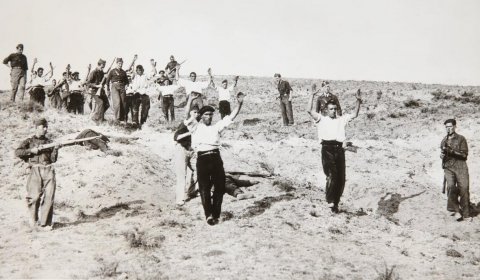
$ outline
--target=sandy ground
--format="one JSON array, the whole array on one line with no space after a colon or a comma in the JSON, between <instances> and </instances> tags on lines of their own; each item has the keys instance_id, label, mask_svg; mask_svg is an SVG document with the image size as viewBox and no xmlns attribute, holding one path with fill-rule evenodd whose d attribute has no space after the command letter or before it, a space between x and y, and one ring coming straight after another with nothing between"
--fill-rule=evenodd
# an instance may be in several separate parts
<instances>
[{"instance_id":1,"label":"sandy ground","mask_svg":"<svg viewBox=\"0 0 480 280\"><path fill-rule=\"evenodd\" d=\"M349 125L347 135L359 150L346 153L347 181L338 216L326 207L320 149L313 124L304 110L310 80L291 80L292 86L296 89L294 102L295 126L282 128L276 96L268 79L248 77L239 82L240 89L247 93L246 104L237 121L225 134L222 154L226 171L247 171L273 174L268 178L257 178L261 183L243 190L254 195L254 199L240 200L225 195L221 224L212 227L205 222L199 197L179 208L174 206L173 137L172 129L177 124L166 124L156 103L152 104L151 115L143 130L133 131L109 125L94 126L86 116L68 114L50 109L30 112L27 103L8 103L8 91L0 94L0 116L2 127L0 154L2 201L0 205L0 278L226 279L478 279L480 259L480 217L475 217L472 222L456 222L446 210L446 196L441 194L442 172L438 146L444 134L443 120L452 117L458 119L458 132L466 137L469 145L470 190L472 203L480 207L479 173L480 169L479 154L480 146L478 102L480 88L381 82L332 82L332 90L339 95L343 109L353 110L355 90L360 86L365 93L361 116ZM49 138L70 139L87 127L110 136L113 153L107 154L80 146L63 147L56 165L57 187L55 202L55 229L50 232L31 230L27 224L25 199L26 166L13 156L13 151L23 139L33 134L32 118L43 116L49 120ZM183 109L177 109L177 118L183 115ZM106 118L112 118L110 110Z\"/></svg>"}]
</instances>

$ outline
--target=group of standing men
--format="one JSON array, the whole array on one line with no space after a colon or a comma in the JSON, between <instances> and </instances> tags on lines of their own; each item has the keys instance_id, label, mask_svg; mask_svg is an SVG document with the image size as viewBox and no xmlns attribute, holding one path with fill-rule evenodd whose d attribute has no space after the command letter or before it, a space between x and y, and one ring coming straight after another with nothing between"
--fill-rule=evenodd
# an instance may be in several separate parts
<instances>
[{"instance_id":1,"label":"group of standing men","mask_svg":"<svg viewBox=\"0 0 480 280\"><path fill-rule=\"evenodd\" d=\"M152 60L152 72L147 76L142 65L138 65L132 70L137 57L135 57L128 71L122 70L123 62L122 58L115 58L116 67L104 73L106 61L100 58L96 68L88 74L84 82L80 81L78 72L70 73L69 65L60 82L53 81L53 89L49 99L58 109L64 101L58 88L65 87L71 99L82 104L82 108L73 108L79 113L83 113L83 102L80 98L85 90L89 97L93 121L103 121L105 112L109 107L109 96L111 96L115 120L127 123L129 111L134 122L141 125L147 120L152 85L159 85L165 118L171 121L175 120L173 95L179 87L185 87L187 96L186 119L181 123L174 136L175 143L176 201L179 206L195 195L195 181L197 182L207 223L213 225L219 222L226 181L226 177L222 159L220 155L221 134L233 121L239 113L243 103L244 93L236 93L237 107L231 111L230 99L236 92L236 87L239 77L234 78L230 87L225 79L220 87L216 88L210 68L208 72L209 80L204 82L196 82L196 72L190 72L189 79L179 79L179 70L181 66L172 56L164 71L160 71L160 76L156 75L156 63ZM318 91L314 83L306 110L317 124L318 138L322 145L321 158L326 180L325 192L328 205L335 214L339 212L339 203L345 187L345 153L346 125L358 116L362 101L360 88L355 95L357 100L354 114L343 114L338 97L331 93L329 84L326 80ZM35 120L36 135L24 141L16 151L17 156L28 159L31 165L31 174L27 186L28 193L27 200L34 224L39 222L41 226L49 226L52 222L53 196L55 188L55 179L51 165L56 159L57 149L38 150L38 146L50 142L45 136L48 127L45 119ZM453 118L444 122L448 134L441 143L441 156L445 173L445 183L448 187L448 210L453 212L457 220L471 219L469 208L469 178L466 162L468 150L465 138L455 132L456 122ZM12 88L11 101L15 101L17 94L23 101L28 67L26 58L23 54L23 44L18 44L16 53L7 57L3 63L11 67L11 78ZM278 89L283 122L285 126L293 125L292 86L277 73L274 78ZM36 59L32 70L31 91L31 99L43 105L46 97L42 87L53 77L53 67L50 63L50 72L44 75L42 67L34 71ZM205 105L202 96L202 91L209 87L215 88L219 94L219 108L221 120L213 125L212 120L215 109L211 106ZM40 221L37 214L40 207L43 209ZM39 202L42 193L44 203L40 206ZM195 169L191 164L194 158L196 159ZM196 180L193 174L196 170Z\"/></svg>"}]
</instances>

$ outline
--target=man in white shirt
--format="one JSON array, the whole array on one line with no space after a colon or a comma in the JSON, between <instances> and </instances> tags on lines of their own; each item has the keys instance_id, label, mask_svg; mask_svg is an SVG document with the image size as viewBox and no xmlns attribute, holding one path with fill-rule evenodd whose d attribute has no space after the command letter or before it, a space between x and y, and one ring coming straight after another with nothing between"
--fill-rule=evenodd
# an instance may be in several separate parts
<instances>
[{"instance_id":1,"label":"man in white shirt","mask_svg":"<svg viewBox=\"0 0 480 280\"><path fill-rule=\"evenodd\" d=\"M178 65L177 68L177 85L185 87L186 91L186 96L188 97L192 92L196 92L202 94L203 90L206 89L211 86L213 87L213 78L211 74L211 70L210 68L208 69L209 81L207 81L201 82L196 80L197 76L195 72L191 72L189 76L191 80L181 79L179 77L179 71L180 65ZM198 99L197 97L193 102L192 106L197 106L200 110L203 106L203 100L201 94Z\"/></svg>"},{"instance_id":2,"label":"man in white shirt","mask_svg":"<svg viewBox=\"0 0 480 280\"><path fill-rule=\"evenodd\" d=\"M197 179L199 186L199 190L206 219L208 224L211 225L218 223L221 211L221 207L225 190L226 178L222 159L219 152L220 144L220 137L223 130L233 122L242 107L244 94L240 92L237 96L238 105L229 116L227 116L212 126L212 120L214 108L208 105L201 108L198 113L198 117L192 116L184 122L191 134L191 142L193 150L197 153L197 161L196 165L197 175ZM198 98L198 94L190 94L187 104L187 111L189 111L194 99ZM214 186L213 196L212 198L211 191L212 186Z\"/></svg>"},{"instance_id":3,"label":"man in white shirt","mask_svg":"<svg viewBox=\"0 0 480 280\"><path fill-rule=\"evenodd\" d=\"M354 115L346 114L337 117L337 104L332 100L328 101L327 105L327 115L323 116L321 113L317 113L313 108L313 102L316 92L313 90L309 101L307 111L317 123L318 129L318 137L322 144L322 163L324 172L326 176L326 188L325 186L326 200L333 213L339 213L338 205L344 189L345 183L345 156L343 146L345 139L345 128L349 121L357 117L360 109L361 99L360 88L356 94L357 101Z\"/></svg>"},{"instance_id":4,"label":"man in white shirt","mask_svg":"<svg viewBox=\"0 0 480 280\"><path fill-rule=\"evenodd\" d=\"M72 73L72 78L69 83L69 91L70 95L68 96L69 100L67 106L67 111L71 113L78 114L83 114L84 110L84 107L85 99L83 95L84 91L84 83L80 80L79 76L79 72L76 72Z\"/></svg>"},{"instance_id":5,"label":"man in white shirt","mask_svg":"<svg viewBox=\"0 0 480 280\"><path fill-rule=\"evenodd\" d=\"M233 86L232 84L229 88L227 79L222 81L222 86L218 88L214 87L218 92L219 106L219 110L222 120L226 115L230 115L231 111L230 103L230 99L231 95L235 93L238 80L239 76L236 76L233 81Z\"/></svg>"},{"instance_id":6,"label":"man in white shirt","mask_svg":"<svg viewBox=\"0 0 480 280\"><path fill-rule=\"evenodd\" d=\"M130 102L127 102L129 108L127 110L127 115L130 108L132 112L132 121L138 125L138 124L142 125L146 121L150 107L150 98L147 93L147 91L152 83L151 79L154 75L153 72L150 76L144 75L144 69L142 65L136 65L136 73L133 74L131 83L129 86L129 90L133 95ZM138 119L140 114L140 120Z\"/></svg>"},{"instance_id":7,"label":"man in white shirt","mask_svg":"<svg viewBox=\"0 0 480 280\"><path fill-rule=\"evenodd\" d=\"M39 67L35 73L35 64L37 63L37 59L35 58L33 63L32 70L32 77L30 83L30 87L29 92L31 101L39 104L45 107L45 99L46 97L44 89L45 86L50 85L50 80L53 75L53 67L50 62L50 72L48 76L47 75L43 76L44 70L43 68Z\"/></svg>"}]
</instances>

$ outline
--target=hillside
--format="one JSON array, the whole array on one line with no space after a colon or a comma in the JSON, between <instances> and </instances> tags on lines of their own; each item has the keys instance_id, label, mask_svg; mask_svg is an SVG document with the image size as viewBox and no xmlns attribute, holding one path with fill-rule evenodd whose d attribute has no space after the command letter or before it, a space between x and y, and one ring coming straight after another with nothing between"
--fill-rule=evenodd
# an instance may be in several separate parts
<instances>
[{"instance_id":1,"label":"hillside","mask_svg":"<svg viewBox=\"0 0 480 280\"><path fill-rule=\"evenodd\" d=\"M480 217L475 217L472 222L456 222L446 210L446 196L441 193L442 174L439 146L445 132L443 121L454 116L458 122L458 132L466 137L469 145L470 194L476 210L480 210L480 148L479 121L480 87L470 87L359 81L332 81L331 86L346 111L353 110L355 89L362 87L364 103L359 117L347 127L348 140L358 147L357 152L346 152L347 180L339 214L335 215L326 207L320 147L315 127L305 111L310 80L298 79L290 80L294 91L294 126L282 127L276 95L269 79L250 77L239 80L239 89L247 94L245 106L234 125L225 134L222 155L226 171L240 171L272 173L270 178L254 178L261 183L243 190L256 197L240 201L225 194L221 224L212 227L205 222L199 197L179 208L174 205L173 129L185 113L178 108L176 124L166 124L157 103L152 104L149 121L141 130L133 131L107 124L96 126L85 116L73 115L46 108L40 111L27 103L8 103L9 92L0 93L0 117L2 124L0 172L3 201L0 206L0 278L226 279L477 279L480 262ZM54 209L56 226L50 233L29 229L25 201L26 166L13 156L13 151L23 139L33 134L32 118L43 116L49 120L49 138L70 140L86 127L110 136L112 152L106 154L80 146L62 147L56 166L57 186ZM109 109L107 119L113 118ZM398 278L387 278L390 273Z\"/></svg>"}]
</instances>

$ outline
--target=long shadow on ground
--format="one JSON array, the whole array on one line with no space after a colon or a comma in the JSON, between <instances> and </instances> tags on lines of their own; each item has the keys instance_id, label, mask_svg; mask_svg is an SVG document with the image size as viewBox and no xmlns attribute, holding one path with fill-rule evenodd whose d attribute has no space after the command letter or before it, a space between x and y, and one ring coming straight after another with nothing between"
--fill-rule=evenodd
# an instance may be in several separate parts
<instances>
[{"instance_id":1,"label":"long shadow on ground","mask_svg":"<svg viewBox=\"0 0 480 280\"><path fill-rule=\"evenodd\" d=\"M88 215L82 212L80 212L78 220L73 222L67 223L55 223L54 226L56 229L71 226L76 226L81 224L88 223L96 222L99 220L108 218L112 217L122 210L128 210L132 209L129 205L136 204L141 204L146 201L141 200L138 200L125 203L119 203L115 205L109 207L105 207L100 210L96 213L92 215ZM134 216L138 212L137 209L133 209L131 216Z\"/></svg>"}]
</instances>

